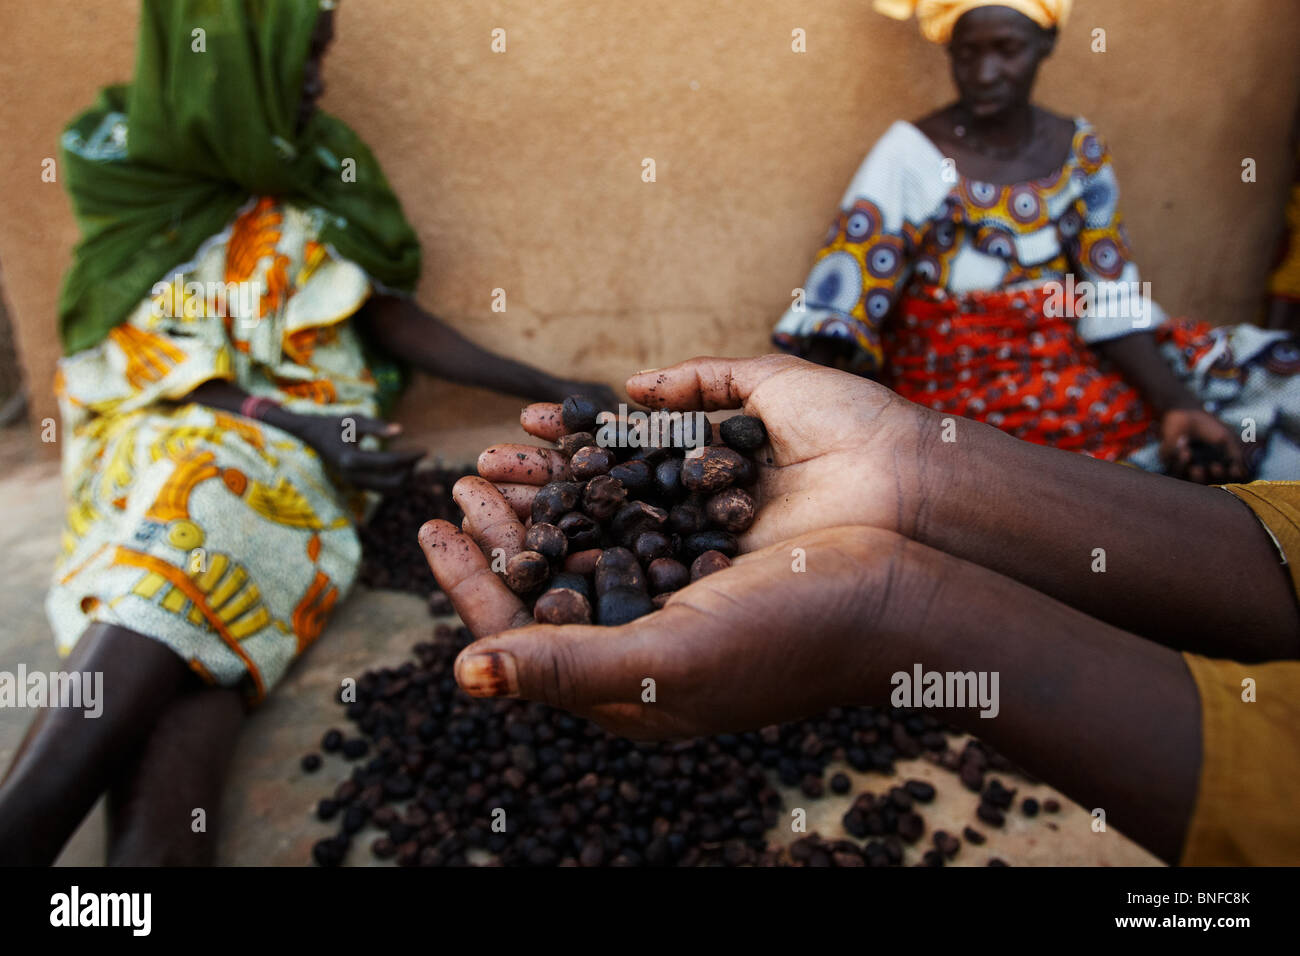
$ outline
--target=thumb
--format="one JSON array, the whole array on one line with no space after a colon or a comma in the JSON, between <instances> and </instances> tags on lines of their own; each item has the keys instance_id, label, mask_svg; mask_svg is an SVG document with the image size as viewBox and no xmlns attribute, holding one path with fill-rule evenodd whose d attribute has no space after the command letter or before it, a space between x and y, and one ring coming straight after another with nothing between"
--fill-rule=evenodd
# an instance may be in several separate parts
<instances>
[{"instance_id":1,"label":"thumb","mask_svg":"<svg viewBox=\"0 0 1300 956\"><path fill-rule=\"evenodd\" d=\"M647 669L643 649L651 645L649 633L661 611L617 628L578 625L564 626L534 626L506 632L470 644L461 651L455 662L455 678L462 689L471 696L524 698L582 714L601 704L637 701Z\"/></svg>"}]
</instances>

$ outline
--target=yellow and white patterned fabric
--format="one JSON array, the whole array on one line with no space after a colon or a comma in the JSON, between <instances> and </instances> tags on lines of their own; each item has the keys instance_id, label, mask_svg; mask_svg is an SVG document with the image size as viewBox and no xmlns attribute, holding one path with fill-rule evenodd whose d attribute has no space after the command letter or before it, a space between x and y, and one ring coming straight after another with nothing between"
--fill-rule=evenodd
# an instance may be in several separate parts
<instances>
[{"instance_id":1,"label":"yellow and white patterned fabric","mask_svg":"<svg viewBox=\"0 0 1300 956\"><path fill-rule=\"evenodd\" d=\"M375 415L376 387L349 319L371 293L366 274L319 243L320 215L262 199L250 202L226 231L205 243L192 262L176 268L102 344L62 359L55 379L62 417L63 475L68 508L61 551L47 605L60 654L68 654L92 621L120 625L163 642L211 684L240 687L258 701L320 633L334 606L350 589L361 555L355 524L367 502L363 495L334 488L315 451L291 435L259 421L182 401L198 384L223 379L300 412Z\"/></svg>"}]
</instances>

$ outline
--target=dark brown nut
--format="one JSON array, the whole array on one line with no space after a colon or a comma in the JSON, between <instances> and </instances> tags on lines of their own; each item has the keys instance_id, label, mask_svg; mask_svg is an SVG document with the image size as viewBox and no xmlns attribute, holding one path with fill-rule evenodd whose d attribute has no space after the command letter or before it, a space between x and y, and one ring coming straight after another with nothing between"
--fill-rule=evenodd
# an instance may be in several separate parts
<instances>
[{"instance_id":1,"label":"dark brown nut","mask_svg":"<svg viewBox=\"0 0 1300 956\"><path fill-rule=\"evenodd\" d=\"M995 827L1003 827L1005 820L1005 816L1002 810L995 806L987 802L981 802L977 809L977 817L984 822Z\"/></svg>"},{"instance_id":2,"label":"dark brown nut","mask_svg":"<svg viewBox=\"0 0 1300 956\"><path fill-rule=\"evenodd\" d=\"M645 566L658 559L671 556L673 549L673 543L669 536L657 531L648 531L638 537L632 550L639 561Z\"/></svg>"},{"instance_id":3,"label":"dark brown nut","mask_svg":"<svg viewBox=\"0 0 1300 956\"><path fill-rule=\"evenodd\" d=\"M590 585L586 575L562 571L553 575L548 583L548 589L566 588L580 593L590 601L592 595Z\"/></svg>"},{"instance_id":4,"label":"dark brown nut","mask_svg":"<svg viewBox=\"0 0 1300 956\"><path fill-rule=\"evenodd\" d=\"M693 559L707 551L718 551L729 557L734 557L738 552L738 544L734 536L724 531L703 531L684 537L682 545L685 555Z\"/></svg>"},{"instance_id":5,"label":"dark brown nut","mask_svg":"<svg viewBox=\"0 0 1300 956\"><path fill-rule=\"evenodd\" d=\"M646 577L650 582L650 590L657 594L661 594L667 591L678 591L690 583L690 568L672 558L655 558L646 569Z\"/></svg>"},{"instance_id":6,"label":"dark brown nut","mask_svg":"<svg viewBox=\"0 0 1300 956\"><path fill-rule=\"evenodd\" d=\"M595 446L596 442L594 435L590 432L584 431L561 436L557 441L557 448L564 457L570 458L580 449Z\"/></svg>"},{"instance_id":7,"label":"dark brown nut","mask_svg":"<svg viewBox=\"0 0 1300 956\"><path fill-rule=\"evenodd\" d=\"M575 482L559 481L544 485L537 493L533 500L531 516L534 523L543 523L556 524L561 517L577 508L581 499L582 486Z\"/></svg>"},{"instance_id":8,"label":"dark brown nut","mask_svg":"<svg viewBox=\"0 0 1300 956\"><path fill-rule=\"evenodd\" d=\"M521 551L509 559L506 564L505 577L507 585L517 594L526 594L532 592L545 583L550 571L549 562L544 555L535 551Z\"/></svg>"},{"instance_id":9,"label":"dark brown nut","mask_svg":"<svg viewBox=\"0 0 1300 956\"><path fill-rule=\"evenodd\" d=\"M564 571L573 574L585 576L593 574L598 560L601 554L601 549L597 547L575 552L571 547L570 553L565 560L563 567Z\"/></svg>"},{"instance_id":10,"label":"dark brown nut","mask_svg":"<svg viewBox=\"0 0 1300 956\"><path fill-rule=\"evenodd\" d=\"M576 552L599 547L601 539L601 532L600 527L596 521L587 515L577 512L572 512L559 519L556 526L568 537L570 551Z\"/></svg>"},{"instance_id":11,"label":"dark brown nut","mask_svg":"<svg viewBox=\"0 0 1300 956\"><path fill-rule=\"evenodd\" d=\"M590 624L592 619L591 606L586 597L578 591L566 588L558 588L547 591L538 598L533 609L534 618L538 623L555 625Z\"/></svg>"},{"instance_id":12,"label":"dark brown nut","mask_svg":"<svg viewBox=\"0 0 1300 956\"><path fill-rule=\"evenodd\" d=\"M616 626L627 623L646 614L652 613L656 608L645 591L632 588L614 588L599 596L597 602L597 623L606 626Z\"/></svg>"},{"instance_id":13,"label":"dark brown nut","mask_svg":"<svg viewBox=\"0 0 1300 956\"><path fill-rule=\"evenodd\" d=\"M683 491L681 477L683 458L671 457L657 465L654 472L654 478L656 486L661 493L671 498L677 498Z\"/></svg>"},{"instance_id":14,"label":"dark brown nut","mask_svg":"<svg viewBox=\"0 0 1300 956\"><path fill-rule=\"evenodd\" d=\"M615 515L611 527L612 533L619 543L628 546L634 545L637 538L645 532L661 530L667 521L668 513L643 501L632 501L623 506Z\"/></svg>"},{"instance_id":15,"label":"dark brown nut","mask_svg":"<svg viewBox=\"0 0 1300 956\"><path fill-rule=\"evenodd\" d=\"M914 843L922 834L924 830L924 820L914 812L906 812L899 815L897 826L898 836L908 843Z\"/></svg>"},{"instance_id":16,"label":"dark brown nut","mask_svg":"<svg viewBox=\"0 0 1300 956\"><path fill-rule=\"evenodd\" d=\"M737 415L723 421L719 429L721 440L736 451L751 452L761 447L768 440L765 427L760 419L746 415Z\"/></svg>"},{"instance_id":17,"label":"dark brown nut","mask_svg":"<svg viewBox=\"0 0 1300 956\"><path fill-rule=\"evenodd\" d=\"M688 490L709 493L718 492L734 483L743 483L739 480L747 475L752 476L753 472L752 463L737 452L724 446L712 446L704 449L697 457L689 457L684 460L681 476L682 485Z\"/></svg>"},{"instance_id":18,"label":"dark brown nut","mask_svg":"<svg viewBox=\"0 0 1300 956\"><path fill-rule=\"evenodd\" d=\"M652 597L652 603L656 609L662 609L675 592L674 590L657 594Z\"/></svg>"},{"instance_id":19,"label":"dark brown nut","mask_svg":"<svg viewBox=\"0 0 1300 956\"><path fill-rule=\"evenodd\" d=\"M595 576L595 588L598 598L613 589L628 588L645 591L646 583L643 571L634 554L626 548L617 547L604 550L596 565Z\"/></svg>"},{"instance_id":20,"label":"dark brown nut","mask_svg":"<svg viewBox=\"0 0 1300 956\"><path fill-rule=\"evenodd\" d=\"M673 506L669 513L668 526L673 533L685 536L704 531L707 526L707 517L703 507L696 502L686 501Z\"/></svg>"},{"instance_id":21,"label":"dark brown nut","mask_svg":"<svg viewBox=\"0 0 1300 956\"><path fill-rule=\"evenodd\" d=\"M984 801L1003 810L1009 809L1016 793L1015 789L1008 790L997 778L990 780L988 785L983 794Z\"/></svg>"},{"instance_id":22,"label":"dark brown nut","mask_svg":"<svg viewBox=\"0 0 1300 956\"><path fill-rule=\"evenodd\" d=\"M752 525L755 515L755 503L753 497L742 489L733 487L720 492L709 499L705 506L706 517L727 532L742 533Z\"/></svg>"},{"instance_id":23,"label":"dark brown nut","mask_svg":"<svg viewBox=\"0 0 1300 956\"><path fill-rule=\"evenodd\" d=\"M968 843L975 845L981 845L985 843L987 838L979 831L967 825L963 830L963 836Z\"/></svg>"},{"instance_id":24,"label":"dark brown nut","mask_svg":"<svg viewBox=\"0 0 1300 956\"><path fill-rule=\"evenodd\" d=\"M621 482L611 475L598 475L589 481L583 493L583 510L590 516L598 521L607 521L626 503L627 491Z\"/></svg>"},{"instance_id":25,"label":"dark brown nut","mask_svg":"<svg viewBox=\"0 0 1300 956\"><path fill-rule=\"evenodd\" d=\"M955 856L960 847L960 842L957 838L943 830L933 832L932 838L935 848L946 857L950 859Z\"/></svg>"},{"instance_id":26,"label":"dark brown nut","mask_svg":"<svg viewBox=\"0 0 1300 956\"><path fill-rule=\"evenodd\" d=\"M690 580L694 581L720 570L730 567L731 561L726 555L714 550L710 550L699 555L692 564L690 570Z\"/></svg>"},{"instance_id":27,"label":"dark brown nut","mask_svg":"<svg viewBox=\"0 0 1300 956\"><path fill-rule=\"evenodd\" d=\"M1060 802L1053 798L1048 798L1043 803L1043 808L1046 813L1058 813L1061 808Z\"/></svg>"},{"instance_id":28,"label":"dark brown nut","mask_svg":"<svg viewBox=\"0 0 1300 956\"><path fill-rule=\"evenodd\" d=\"M649 467L649 475L652 480L654 468L662 461L675 453L672 445L655 444L631 449L631 453L623 457L627 463L642 461Z\"/></svg>"},{"instance_id":29,"label":"dark brown nut","mask_svg":"<svg viewBox=\"0 0 1300 956\"><path fill-rule=\"evenodd\" d=\"M609 472L616 462L615 456L610 450L596 446L590 446L577 450L570 460L570 470L574 478L579 481L584 481Z\"/></svg>"},{"instance_id":30,"label":"dark brown nut","mask_svg":"<svg viewBox=\"0 0 1300 956\"><path fill-rule=\"evenodd\" d=\"M925 781L913 779L905 782L903 786L913 799L922 803L928 803L932 802L936 794L935 786Z\"/></svg>"},{"instance_id":31,"label":"dark brown nut","mask_svg":"<svg viewBox=\"0 0 1300 956\"><path fill-rule=\"evenodd\" d=\"M651 486L653 477L652 466L646 459L636 458L614 466L609 471L610 476L619 480L630 491L637 492L645 490Z\"/></svg>"},{"instance_id":32,"label":"dark brown nut","mask_svg":"<svg viewBox=\"0 0 1300 956\"><path fill-rule=\"evenodd\" d=\"M524 541L525 549L540 553L552 562L559 562L566 556L568 549L568 540L564 534L557 526L547 523L534 523L527 530Z\"/></svg>"},{"instance_id":33,"label":"dark brown nut","mask_svg":"<svg viewBox=\"0 0 1300 956\"><path fill-rule=\"evenodd\" d=\"M600 410L594 402L584 396L569 396L562 401L561 408L561 416L566 432L572 433L583 432L595 433L597 425L597 417Z\"/></svg>"},{"instance_id":34,"label":"dark brown nut","mask_svg":"<svg viewBox=\"0 0 1300 956\"><path fill-rule=\"evenodd\" d=\"M619 547L612 547L603 550L601 555L596 564L596 573L598 574L602 571L615 571L619 572L639 570L639 564L633 552L627 548Z\"/></svg>"}]
</instances>

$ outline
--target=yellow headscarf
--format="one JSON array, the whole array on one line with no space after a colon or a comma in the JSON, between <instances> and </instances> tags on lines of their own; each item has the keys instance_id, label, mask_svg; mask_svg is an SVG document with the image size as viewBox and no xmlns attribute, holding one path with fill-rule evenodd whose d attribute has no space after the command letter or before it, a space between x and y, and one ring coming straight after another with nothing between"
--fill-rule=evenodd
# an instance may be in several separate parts
<instances>
[{"instance_id":1,"label":"yellow headscarf","mask_svg":"<svg viewBox=\"0 0 1300 956\"><path fill-rule=\"evenodd\" d=\"M973 9L986 6L1006 6L1023 14L1045 29L1063 24L1067 19L1073 0L874 0L874 7L879 12L899 20L905 20L915 15L919 22L922 34L927 40L939 44L946 44L950 41L956 22L966 13Z\"/></svg>"}]
</instances>

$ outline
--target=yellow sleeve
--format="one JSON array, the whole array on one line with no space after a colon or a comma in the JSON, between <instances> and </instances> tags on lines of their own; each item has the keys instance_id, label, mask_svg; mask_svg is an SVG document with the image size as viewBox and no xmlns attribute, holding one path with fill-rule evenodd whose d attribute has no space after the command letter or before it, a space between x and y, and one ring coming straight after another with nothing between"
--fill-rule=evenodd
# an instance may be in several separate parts
<instances>
[{"instance_id":1,"label":"yellow sleeve","mask_svg":"<svg viewBox=\"0 0 1300 956\"><path fill-rule=\"evenodd\" d=\"M1300 598L1300 481L1259 481L1248 484L1231 484L1222 486L1251 508L1276 542L1285 562L1298 598Z\"/></svg>"},{"instance_id":2,"label":"yellow sleeve","mask_svg":"<svg viewBox=\"0 0 1300 956\"><path fill-rule=\"evenodd\" d=\"M1300 681L1300 661L1243 664L1183 654L1199 691L1202 711L1202 762L1196 800L1181 861L1182 865L1300 865Z\"/></svg>"}]
</instances>

